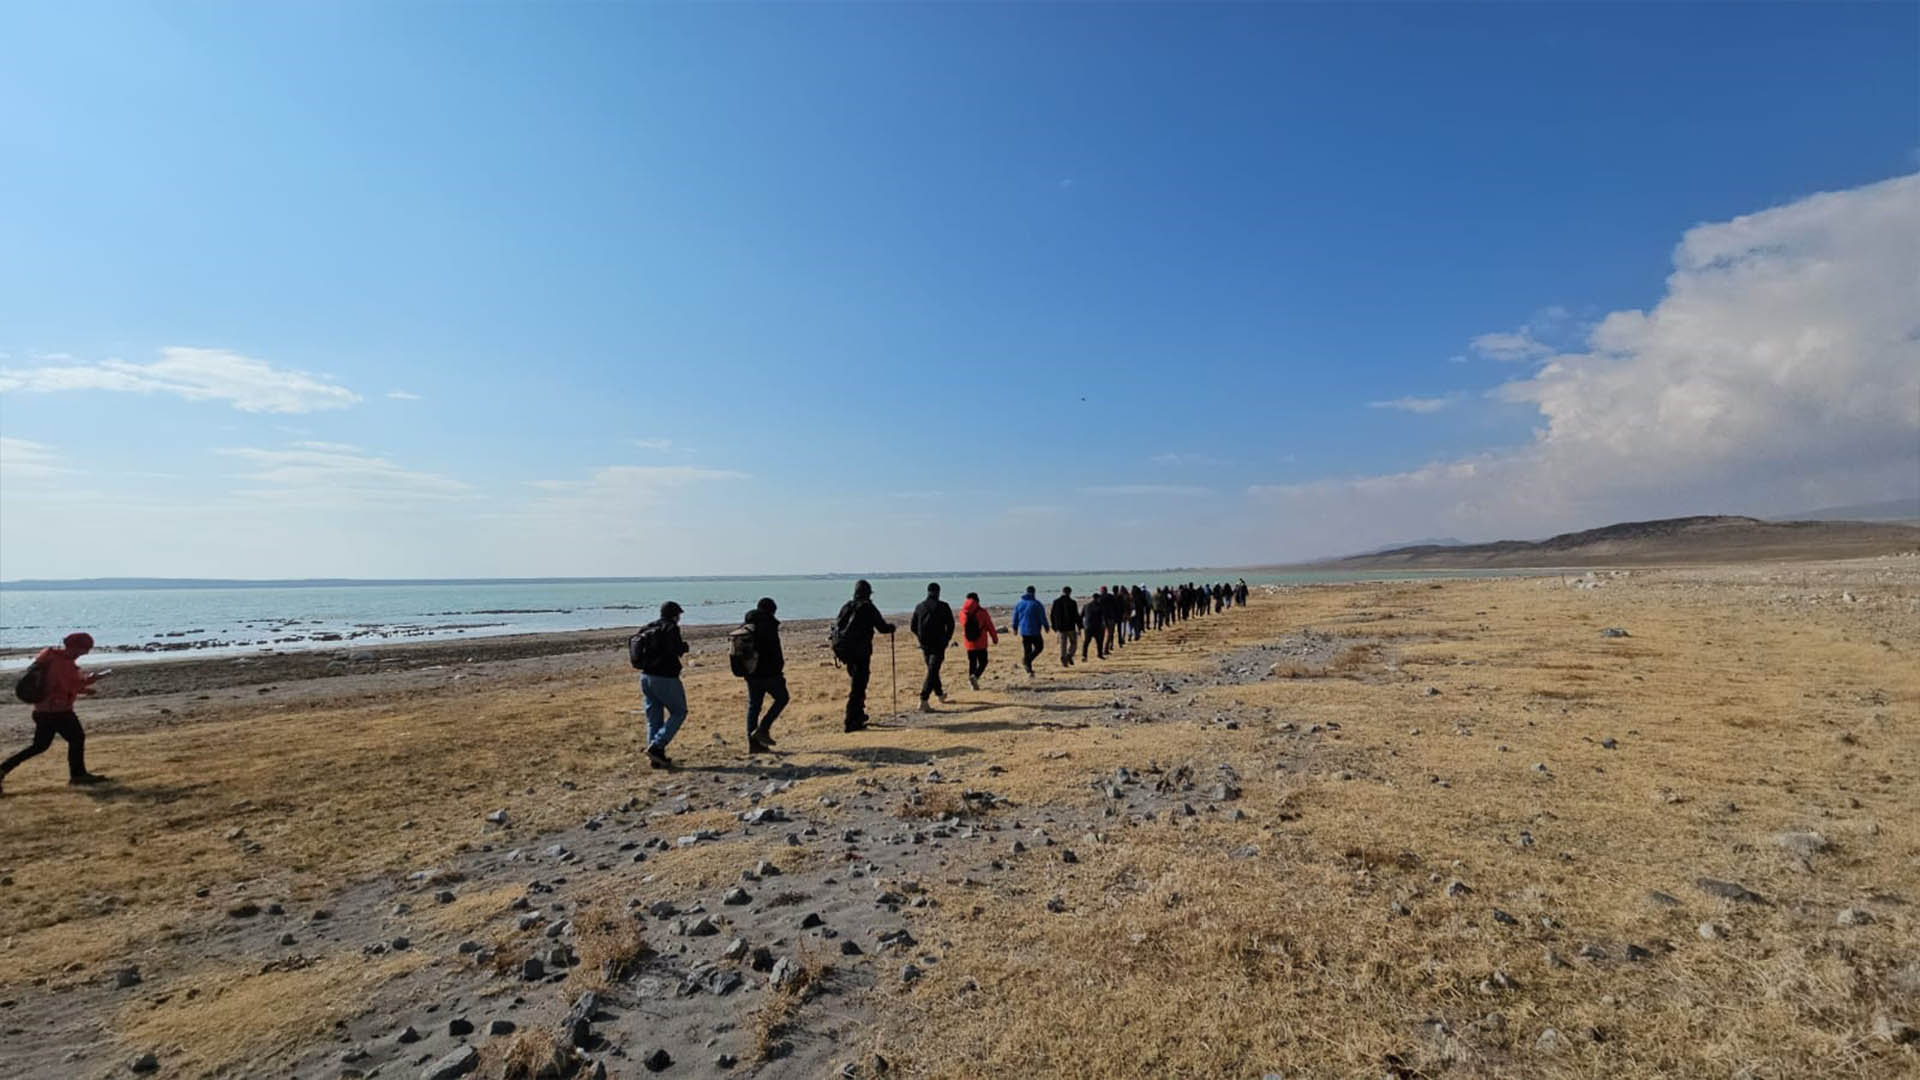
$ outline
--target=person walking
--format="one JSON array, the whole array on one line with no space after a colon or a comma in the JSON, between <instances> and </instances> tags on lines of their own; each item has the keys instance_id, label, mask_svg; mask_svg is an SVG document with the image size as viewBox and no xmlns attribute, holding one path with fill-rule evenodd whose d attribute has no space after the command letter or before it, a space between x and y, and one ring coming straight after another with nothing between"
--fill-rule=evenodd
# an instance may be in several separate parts
<instances>
[{"instance_id":1,"label":"person walking","mask_svg":"<svg viewBox=\"0 0 1920 1080\"><path fill-rule=\"evenodd\" d=\"M57 736L66 742L70 786L91 786L107 782L107 778L88 771L85 764L85 735L74 710L77 697L92 695L94 682L103 673L83 674L77 666L77 660L92 650L94 639L84 631L66 635L61 645L45 648L33 660L29 670L38 672L39 686L32 708L34 734L30 745L0 763L0 782L23 762L46 751Z\"/></svg>"},{"instance_id":2,"label":"person walking","mask_svg":"<svg viewBox=\"0 0 1920 1080\"><path fill-rule=\"evenodd\" d=\"M1107 650L1104 637L1107 602L1105 587L1101 586L1098 592L1089 595L1081 608L1082 641L1080 660L1086 660L1090 649L1094 650L1101 659L1106 658Z\"/></svg>"},{"instance_id":3,"label":"person walking","mask_svg":"<svg viewBox=\"0 0 1920 1080\"><path fill-rule=\"evenodd\" d=\"M674 766L666 751L687 716L687 702L680 676L682 668L681 657L689 651L678 626L683 609L677 602L668 601L660 607L660 618L637 631L629 640L629 655L632 666L639 669L647 733L646 758L654 769L668 769Z\"/></svg>"},{"instance_id":4,"label":"person walking","mask_svg":"<svg viewBox=\"0 0 1920 1080\"><path fill-rule=\"evenodd\" d=\"M1029 585L1014 607L1011 618L1012 627L1022 640L1022 664L1030 678L1034 676L1033 661L1044 649L1044 633L1051 628L1044 605L1037 599L1036 587Z\"/></svg>"},{"instance_id":5,"label":"person walking","mask_svg":"<svg viewBox=\"0 0 1920 1080\"><path fill-rule=\"evenodd\" d=\"M977 593L968 592L961 613L962 633L968 659L968 676L970 685L974 690L979 690L979 679L987 667L989 644L998 644L998 633L990 614L980 603Z\"/></svg>"},{"instance_id":6,"label":"person walking","mask_svg":"<svg viewBox=\"0 0 1920 1080\"><path fill-rule=\"evenodd\" d=\"M894 625L887 622L871 600L872 585L863 578L855 583L852 599L841 608L834 625L834 654L847 667L850 683L842 730L849 733L865 729L870 721L865 709L866 695L871 672L871 660L874 632L891 635L896 631Z\"/></svg>"},{"instance_id":7,"label":"person walking","mask_svg":"<svg viewBox=\"0 0 1920 1080\"><path fill-rule=\"evenodd\" d=\"M1144 584L1139 584L1131 592L1131 612L1133 636L1136 640L1143 637L1146 631L1149 614L1149 598Z\"/></svg>"},{"instance_id":8,"label":"person walking","mask_svg":"<svg viewBox=\"0 0 1920 1080\"><path fill-rule=\"evenodd\" d=\"M1052 626L1061 643L1061 662L1063 667L1073 667L1080 620L1079 607L1073 599L1071 586L1065 586L1052 604L1051 615Z\"/></svg>"},{"instance_id":9,"label":"person walking","mask_svg":"<svg viewBox=\"0 0 1920 1080\"><path fill-rule=\"evenodd\" d=\"M920 692L920 712L932 712L930 698L937 696L943 705L948 701L941 679L941 669L955 630L955 619L950 605L940 599L940 584L929 582L926 598L914 610L910 624L910 630L919 643L926 666L926 673Z\"/></svg>"},{"instance_id":10,"label":"person walking","mask_svg":"<svg viewBox=\"0 0 1920 1080\"><path fill-rule=\"evenodd\" d=\"M779 633L776 601L764 596L746 616L744 626L749 629L754 653L751 670L745 674L748 699L746 726L750 754L770 752L775 744L771 729L791 698L784 675L784 655ZM762 702L770 702L770 709L761 717Z\"/></svg>"}]
</instances>

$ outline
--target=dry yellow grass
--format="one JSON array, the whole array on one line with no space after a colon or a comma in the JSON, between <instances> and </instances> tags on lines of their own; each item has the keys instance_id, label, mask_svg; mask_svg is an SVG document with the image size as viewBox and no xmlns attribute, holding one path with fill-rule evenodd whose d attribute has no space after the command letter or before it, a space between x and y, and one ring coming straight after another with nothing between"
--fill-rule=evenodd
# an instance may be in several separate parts
<instances>
[{"instance_id":1,"label":"dry yellow grass","mask_svg":"<svg viewBox=\"0 0 1920 1080\"><path fill-rule=\"evenodd\" d=\"M1027 859L1004 886L961 893L938 883L919 938L942 943L942 957L914 987L875 990L876 1043L898 1068L928 1076L1542 1076L1904 1076L1916 1053L1870 1037L1879 1011L1920 1023L1920 1002L1898 976L1920 970L1913 905L1920 896L1920 634L1912 583L1873 586L1891 608L1778 600L1782 588L1732 575L1651 573L1580 591L1552 579L1306 588L1164 632L1069 674L1214 671L1222 651L1312 629L1341 639L1327 675L1181 692L1243 719L1238 731L1203 722L1100 724L1113 691L1026 692L1001 653L977 711L950 711L848 739L837 732L842 675L800 647L780 749L807 774L783 800L831 818L814 801L923 775L927 761L1026 807L1096 808L1089 780L1119 767L1232 764L1243 778L1242 824L1211 817L1102 828L1102 842L1066 837L1080 864ZM136 955L159 971L113 1025L129 1045L162 1045L185 1074L245 1069L354 1008L366 979L418 957L323 956L301 971L259 973L200 960L172 935L215 922L236 893L310 906L355 877L430 867L466 846L500 840L480 818L505 805L525 837L740 765L739 684L712 662L689 673L694 713L676 749L688 769L670 778L638 767L637 693L616 655L584 663L579 676L291 711L237 707L203 722L96 736L89 750L121 787L96 799L53 786L53 770L14 774L0 813L5 996L48 993ZM600 874L593 909L618 923L626 897L730 882L744 861L818 859L766 835ZM473 894L431 914L440 930L488 938L510 896ZM1815 827L1837 845L1805 871L1771 837ZM1693 888L1699 875L1740 880L1775 903L1737 908ZM730 814L696 811L659 829L732 828ZM642 947L608 926L595 968ZM1873 909L1877 922L1842 930L1832 916L1847 904ZM233 1021L300 1003L290 1027ZM956 810L944 785L901 813ZM1683 908L1649 905L1648 890L1673 893ZM1726 940L1700 940L1702 921L1724 924ZM1623 959L1628 942L1655 949L1644 963ZM1576 955L1587 941L1607 951L1600 963ZM1498 971L1514 989L1481 988ZM1454 877L1475 892L1447 898Z\"/></svg>"}]
</instances>

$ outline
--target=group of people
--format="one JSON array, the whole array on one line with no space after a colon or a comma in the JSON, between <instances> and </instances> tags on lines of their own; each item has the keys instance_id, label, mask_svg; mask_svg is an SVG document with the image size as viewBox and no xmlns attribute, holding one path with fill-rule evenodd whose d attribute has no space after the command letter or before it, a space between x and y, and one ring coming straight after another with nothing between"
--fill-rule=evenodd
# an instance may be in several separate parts
<instances>
[{"instance_id":1,"label":"group of people","mask_svg":"<svg viewBox=\"0 0 1920 1080\"><path fill-rule=\"evenodd\" d=\"M1045 651L1045 633L1058 635L1062 667L1106 655L1150 631L1247 603L1250 589L1243 578L1239 582L1161 586L1103 586L1079 601L1066 586L1048 607L1039 600L1035 586L1028 586L1011 611L1009 627L1022 641L1022 667L1032 678L1034 661ZM647 731L646 757L654 768L671 768L667 749L687 715L686 695L679 676L688 647L679 629L681 606L670 601L661 607L661 617L629 638L630 662L639 669ZM1000 628L976 592L967 592L958 616L941 595L941 585L930 582L925 599L914 609L908 627L921 649L925 672L918 699L921 712L933 711L932 700L949 701L941 675L947 654L957 634L965 647L968 683L976 691L988 664L990 647L999 644ZM747 683L746 732L750 753L765 753L776 744L771 728L791 698L786 683L776 601L763 597L729 636L731 669ZM865 710L875 636L897 632L872 601L872 585L862 578L829 627L829 646L850 679L842 730L850 733L866 729L871 719Z\"/></svg>"},{"instance_id":2,"label":"group of people","mask_svg":"<svg viewBox=\"0 0 1920 1080\"><path fill-rule=\"evenodd\" d=\"M1078 601L1066 586L1048 607L1030 585L1014 605L1008 623L1022 641L1022 666L1031 678L1047 632L1058 635L1062 667L1102 657L1156 628L1246 603L1250 592L1244 579L1236 583L1184 584L1148 589L1144 585L1102 587ZM77 698L92 693L97 674L82 674L76 662L95 645L90 635L78 631L37 656L15 691L33 705L34 736L30 745L0 763L0 784L17 765L47 750L57 736L67 743L70 784L84 786L104 782L85 767L85 736L73 707ZM667 750L688 715L687 696L680 677L688 646L680 630L681 604L668 600L655 620L629 638L629 662L639 671L647 735L646 758L654 768L671 768ZM765 753L775 745L772 727L790 700L775 600L763 597L729 636L730 665L747 686L746 731L750 752ZM932 582L908 625L922 652L925 670L919 696L921 711L932 711L932 700L949 701L941 678L946 655L956 634L965 646L968 683L977 690L988 663L989 649L999 642L1000 628L976 592L967 593L958 616L941 597L941 585ZM866 703L875 636L897 632L872 601L872 585L863 578L831 624L828 644L850 679L842 729L856 733L869 725Z\"/></svg>"}]
</instances>

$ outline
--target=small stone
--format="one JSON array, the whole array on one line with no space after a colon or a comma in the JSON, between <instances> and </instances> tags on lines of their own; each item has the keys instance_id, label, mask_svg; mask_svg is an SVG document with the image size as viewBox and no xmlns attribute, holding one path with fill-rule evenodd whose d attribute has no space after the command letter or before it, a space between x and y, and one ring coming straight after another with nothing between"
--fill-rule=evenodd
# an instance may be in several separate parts
<instances>
[{"instance_id":1,"label":"small stone","mask_svg":"<svg viewBox=\"0 0 1920 1080\"><path fill-rule=\"evenodd\" d=\"M1719 924L1711 922L1701 922L1697 928L1697 935L1704 940L1723 940L1727 935L1727 930Z\"/></svg>"},{"instance_id":2,"label":"small stone","mask_svg":"<svg viewBox=\"0 0 1920 1080\"><path fill-rule=\"evenodd\" d=\"M230 917L242 919L251 918L260 914L261 908L251 901L242 901L229 907L227 913Z\"/></svg>"},{"instance_id":3,"label":"small stone","mask_svg":"<svg viewBox=\"0 0 1920 1080\"><path fill-rule=\"evenodd\" d=\"M1604 749L1613 750L1617 748L1617 740L1611 737L1607 737L1602 739L1600 744Z\"/></svg>"},{"instance_id":4,"label":"small stone","mask_svg":"<svg viewBox=\"0 0 1920 1080\"><path fill-rule=\"evenodd\" d=\"M1836 915L1836 925L1840 927L1851 927L1868 925L1874 921L1873 915L1868 911L1864 909L1850 907L1842 910Z\"/></svg>"},{"instance_id":5,"label":"small stone","mask_svg":"<svg viewBox=\"0 0 1920 1080\"><path fill-rule=\"evenodd\" d=\"M1897 1044L1913 1043L1920 1040L1920 1032L1905 1022L1892 1018L1886 1013L1876 1015L1872 1027L1872 1033L1875 1038Z\"/></svg>"},{"instance_id":6,"label":"small stone","mask_svg":"<svg viewBox=\"0 0 1920 1080\"><path fill-rule=\"evenodd\" d=\"M1823 835L1813 830L1797 830L1777 834L1774 838L1776 844L1790 853L1803 858L1807 858L1830 851L1833 843Z\"/></svg>"},{"instance_id":7,"label":"small stone","mask_svg":"<svg viewBox=\"0 0 1920 1080\"><path fill-rule=\"evenodd\" d=\"M1389 908L1390 913L1397 917L1409 917L1412 913L1410 907L1403 902L1399 901L1394 901Z\"/></svg>"},{"instance_id":8,"label":"small stone","mask_svg":"<svg viewBox=\"0 0 1920 1080\"><path fill-rule=\"evenodd\" d=\"M390 947L396 951L404 951L410 948L411 944L410 939L404 936L398 936L391 940Z\"/></svg>"},{"instance_id":9,"label":"small stone","mask_svg":"<svg viewBox=\"0 0 1920 1080\"><path fill-rule=\"evenodd\" d=\"M1646 895L1647 900L1654 905L1664 907L1675 907L1680 906L1681 900L1667 893L1657 890L1650 890Z\"/></svg>"},{"instance_id":10,"label":"small stone","mask_svg":"<svg viewBox=\"0 0 1920 1080\"><path fill-rule=\"evenodd\" d=\"M773 965L769 973L769 986L775 990L783 989L794 981L799 973L799 969L789 957L781 957Z\"/></svg>"},{"instance_id":11,"label":"small stone","mask_svg":"<svg viewBox=\"0 0 1920 1080\"><path fill-rule=\"evenodd\" d=\"M456 1017L449 1021L447 1030L450 1037L461 1037L471 1034L474 1030L474 1026L471 1021L463 1017Z\"/></svg>"},{"instance_id":12,"label":"small stone","mask_svg":"<svg viewBox=\"0 0 1920 1080\"><path fill-rule=\"evenodd\" d=\"M436 902L444 905L452 903L455 899L455 894L450 890L440 890L435 895Z\"/></svg>"},{"instance_id":13,"label":"small stone","mask_svg":"<svg viewBox=\"0 0 1920 1080\"><path fill-rule=\"evenodd\" d=\"M1560 1050L1566 1045L1566 1041L1555 1028L1546 1028L1535 1041L1535 1049L1544 1052L1556 1052Z\"/></svg>"},{"instance_id":14,"label":"small stone","mask_svg":"<svg viewBox=\"0 0 1920 1080\"><path fill-rule=\"evenodd\" d=\"M506 825L509 819L506 809L497 809L485 815L485 820L489 823L497 825Z\"/></svg>"},{"instance_id":15,"label":"small stone","mask_svg":"<svg viewBox=\"0 0 1920 1080\"><path fill-rule=\"evenodd\" d=\"M1549 948L1545 953L1545 959L1550 969L1565 969L1570 967L1569 963L1555 951Z\"/></svg>"},{"instance_id":16,"label":"small stone","mask_svg":"<svg viewBox=\"0 0 1920 1080\"><path fill-rule=\"evenodd\" d=\"M522 965L521 978L526 981L537 981L545 976L545 965L536 957L528 957Z\"/></svg>"},{"instance_id":17,"label":"small stone","mask_svg":"<svg viewBox=\"0 0 1920 1080\"><path fill-rule=\"evenodd\" d=\"M736 937L730 941L722 952L722 956L729 960L739 960L746 956L749 947L744 938Z\"/></svg>"},{"instance_id":18,"label":"small stone","mask_svg":"<svg viewBox=\"0 0 1920 1080\"><path fill-rule=\"evenodd\" d=\"M1651 958L1652 954L1649 950L1636 944L1629 943L1625 948L1624 953L1627 960L1634 962L1642 962Z\"/></svg>"},{"instance_id":19,"label":"small stone","mask_svg":"<svg viewBox=\"0 0 1920 1080\"><path fill-rule=\"evenodd\" d=\"M673 1060L669 1053L663 1048L656 1048L642 1059L642 1065L650 1072L661 1072L673 1065Z\"/></svg>"},{"instance_id":20,"label":"small stone","mask_svg":"<svg viewBox=\"0 0 1920 1080\"><path fill-rule=\"evenodd\" d=\"M744 905L752 902L753 897L738 885L727 890L722 899L723 904L730 906Z\"/></svg>"},{"instance_id":21,"label":"small stone","mask_svg":"<svg viewBox=\"0 0 1920 1080\"><path fill-rule=\"evenodd\" d=\"M850 957L862 955L863 951L859 945L849 938L841 941L839 948L841 955Z\"/></svg>"},{"instance_id":22,"label":"small stone","mask_svg":"<svg viewBox=\"0 0 1920 1080\"><path fill-rule=\"evenodd\" d=\"M332 914L329 910L323 909L317 909L309 915L308 922L321 922L331 920Z\"/></svg>"},{"instance_id":23,"label":"small stone","mask_svg":"<svg viewBox=\"0 0 1920 1080\"><path fill-rule=\"evenodd\" d=\"M283 933L278 940L280 945L284 947L289 947L296 944L297 940L292 933Z\"/></svg>"},{"instance_id":24,"label":"small stone","mask_svg":"<svg viewBox=\"0 0 1920 1080\"><path fill-rule=\"evenodd\" d=\"M410 1044L418 1041L423 1037L413 1026L406 1026L396 1035L394 1041L403 1045Z\"/></svg>"},{"instance_id":25,"label":"small stone","mask_svg":"<svg viewBox=\"0 0 1920 1080\"><path fill-rule=\"evenodd\" d=\"M1696 879L1696 886L1710 895L1736 902L1760 904L1764 904L1765 900L1758 894L1737 883L1702 877Z\"/></svg>"},{"instance_id":26,"label":"small stone","mask_svg":"<svg viewBox=\"0 0 1920 1080\"><path fill-rule=\"evenodd\" d=\"M488 1035L497 1037L514 1034L517 1026L513 1021L504 1019L493 1019L488 1026Z\"/></svg>"},{"instance_id":27,"label":"small stone","mask_svg":"<svg viewBox=\"0 0 1920 1080\"><path fill-rule=\"evenodd\" d=\"M143 980L137 967L124 967L115 972L114 983L117 988L124 989L139 985Z\"/></svg>"},{"instance_id":28,"label":"small stone","mask_svg":"<svg viewBox=\"0 0 1920 1080\"><path fill-rule=\"evenodd\" d=\"M707 916L703 915L687 927L686 936L697 937L712 936L719 932L718 926Z\"/></svg>"},{"instance_id":29,"label":"small stone","mask_svg":"<svg viewBox=\"0 0 1920 1080\"><path fill-rule=\"evenodd\" d=\"M799 923L799 929L812 929L824 925L824 920L818 913L810 912L803 916Z\"/></svg>"},{"instance_id":30,"label":"small stone","mask_svg":"<svg viewBox=\"0 0 1920 1080\"><path fill-rule=\"evenodd\" d=\"M912 963L908 963L901 969L900 979L903 984L910 984L918 980L922 974L921 970Z\"/></svg>"},{"instance_id":31,"label":"small stone","mask_svg":"<svg viewBox=\"0 0 1920 1080\"><path fill-rule=\"evenodd\" d=\"M1473 889L1462 881L1455 879L1446 886L1445 893L1450 897L1456 897L1473 893Z\"/></svg>"},{"instance_id":32,"label":"small stone","mask_svg":"<svg viewBox=\"0 0 1920 1080\"><path fill-rule=\"evenodd\" d=\"M713 1063L716 1068L723 1070L731 1070L737 1063L737 1056L727 1053L723 1053L716 1056Z\"/></svg>"},{"instance_id":33,"label":"small stone","mask_svg":"<svg viewBox=\"0 0 1920 1080\"><path fill-rule=\"evenodd\" d=\"M143 1074L155 1072L159 1067L157 1055L151 1052L146 1052L136 1057L129 1062L128 1067L130 1071L136 1074Z\"/></svg>"}]
</instances>

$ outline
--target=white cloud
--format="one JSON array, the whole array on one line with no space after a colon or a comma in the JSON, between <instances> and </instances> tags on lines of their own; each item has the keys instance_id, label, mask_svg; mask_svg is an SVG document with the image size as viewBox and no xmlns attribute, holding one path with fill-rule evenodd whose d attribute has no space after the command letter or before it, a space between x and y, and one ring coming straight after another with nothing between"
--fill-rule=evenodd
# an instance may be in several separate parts
<instances>
[{"instance_id":1,"label":"white cloud","mask_svg":"<svg viewBox=\"0 0 1920 1080\"><path fill-rule=\"evenodd\" d=\"M1615 311L1593 326L1583 350L1556 355L1531 376L1505 383L1496 396L1536 408L1542 420L1531 443L1397 474L1311 484L1254 487L1252 495L1284 507L1283 520L1310 520L1349 550L1378 538L1442 531L1478 536L1528 536L1629 518L1716 512L1762 513L1916 494L1920 481L1920 184L1920 173L1846 191L1828 193L1687 232L1677 246L1665 296L1650 311Z\"/></svg>"},{"instance_id":2,"label":"white cloud","mask_svg":"<svg viewBox=\"0 0 1920 1080\"><path fill-rule=\"evenodd\" d=\"M1083 494L1098 496L1150 496L1195 497L1211 494L1210 489L1200 486L1148 484L1091 485L1080 489Z\"/></svg>"},{"instance_id":3,"label":"white cloud","mask_svg":"<svg viewBox=\"0 0 1920 1080\"><path fill-rule=\"evenodd\" d=\"M225 401L240 411L262 413L302 413L347 407L361 400L357 394L320 376L283 368L226 350L174 346L161 349L161 359L144 365L113 358L96 363L71 363L55 357L42 357L43 366L21 369L0 369L0 391L53 392L87 390L173 394L191 401Z\"/></svg>"},{"instance_id":4,"label":"white cloud","mask_svg":"<svg viewBox=\"0 0 1920 1080\"><path fill-rule=\"evenodd\" d=\"M401 389L389 390L385 396L390 399L404 401L415 401L422 400L421 395Z\"/></svg>"},{"instance_id":5,"label":"white cloud","mask_svg":"<svg viewBox=\"0 0 1920 1080\"><path fill-rule=\"evenodd\" d=\"M1230 461L1202 453L1169 452L1154 455L1151 460L1156 464L1171 466L1224 467L1232 465Z\"/></svg>"},{"instance_id":6,"label":"white cloud","mask_svg":"<svg viewBox=\"0 0 1920 1080\"><path fill-rule=\"evenodd\" d=\"M240 478L249 486L235 493L246 497L315 504L365 503L372 501L412 503L422 500L448 500L465 498L473 494L469 484L433 473L410 470L353 445L321 442L301 442L284 449L244 448L222 449L218 453L245 461L254 468Z\"/></svg>"},{"instance_id":7,"label":"white cloud","mask_svg":"<svg viewBox=\"0 0 1920 1080\"><path fill-rule=\"evenodd\" d=\"M20 438L0 436L0 477L18 480L38 480L72 472L73 470L59 465L52 448L44 444Z\"/></svg>"},{"instance_id":8,"label":"white cloud","mask_svg":"<svg viewBox=\"0 0 1920 1080\"><path fill-rule=\"evenodd\" d=\"M639 449L654 451L666 451L672 449L673 441L667 438L634 438L629 440L630 444Z\"/></svg>"},{"instance_id":9,"label":"white cloud","mask_svg":"<svg viewBox=\"0 0 1920 1080\"><path fill-rule=\"evenodd\" d=\"M1379 409L1390 409L1418 414L1431 414L1450 407L1462 400L1464 395L1459 392L1452 392L1444 395L1431 397L1404 396L1399 398L1369 402L1367 407Z\"/></svg>"},{"instance_id":10,"label":"white cloud","mask_svg":"<svg viewBox=\"0 0 1920 1080\"><path fill-rule=\"evenodd\" d=\"M1553 353L1552 347L1536 340L1527 328L1518 331L1485 333L1477 336L1470 343L1471 349L1482 357L1502 362L1516 363L1545 357Z\"/></svg>"}]
</instances>

